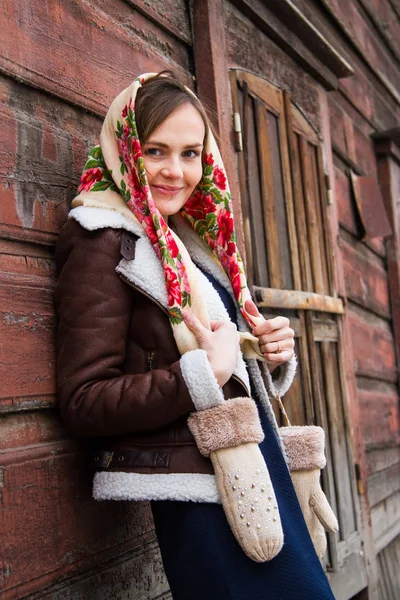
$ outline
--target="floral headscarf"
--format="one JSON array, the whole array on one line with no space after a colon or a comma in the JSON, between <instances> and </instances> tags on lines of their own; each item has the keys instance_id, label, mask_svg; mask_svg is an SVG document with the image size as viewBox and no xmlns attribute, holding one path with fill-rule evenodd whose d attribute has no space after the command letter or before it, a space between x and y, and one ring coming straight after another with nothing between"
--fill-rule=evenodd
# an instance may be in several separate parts
<instances>
[{"instance_id":1,"label":"floral headscarf","mask_svg":"<svg viewBox=\"0 0 400 600\"><path fill-rule=\"evenodd\" d=\"M135 101L137 90L156 74L149 73L139 77L113 101L105 119L100 136L100 144L92 149L85 165L78 190L83 198L102 191L103 196L119 194L141 224L163 266L168 297L169 316L172 325L179 325L183 320L182 310L192 306L191 287L182 255L167 223L156 207L149 187L135 117ZM243 264L237 248L231 197L221 157L213 135L209 132L203 154L203 167L202 178L180 212L193 229L212 251L220 262L230 281L237 304L246 321L253 327L254 321L244 308L244 301L250 297L244 273ZM185 88L190 95L194 93Z\"/></svg>"}]
</instances>

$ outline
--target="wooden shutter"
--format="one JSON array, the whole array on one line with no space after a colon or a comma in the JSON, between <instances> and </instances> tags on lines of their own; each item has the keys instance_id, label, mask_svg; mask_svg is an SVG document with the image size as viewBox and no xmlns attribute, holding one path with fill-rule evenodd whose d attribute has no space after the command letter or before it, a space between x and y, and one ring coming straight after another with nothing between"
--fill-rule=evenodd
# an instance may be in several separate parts
<instances>
[{"instance_id":1,"label":"wooden shutter","mask_svg":"<svg viewBox=\"0 0 400 600\"><path fill-rule=\"evenodd\" d=\"M328 550L324 563L337 600L348 599L367 585L365 564L362 558L358 496L352 455L343 364L342 324L343 304L335 292L334 264L327 207L321 140L298 108L293 105L288 94L261 78L244 71L235 70L230 72L234 111L240 114L243 136L243 152L238 153L238 162L249 282L260 310L267 316L283 314L289 317L296 334L296 351L299 361L299 373L285 398L286 409L293 424L317 424L322 426L326 435L327 465L322 474L323 487L338 518L340 527L339 534L328 534Z\"/></svg>"}]
</instances>

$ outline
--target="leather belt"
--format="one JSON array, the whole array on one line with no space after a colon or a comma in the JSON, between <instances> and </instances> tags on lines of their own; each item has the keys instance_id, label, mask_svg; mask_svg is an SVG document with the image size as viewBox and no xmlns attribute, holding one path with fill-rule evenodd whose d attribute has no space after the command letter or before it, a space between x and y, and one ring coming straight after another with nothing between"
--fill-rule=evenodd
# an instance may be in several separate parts
<instances>
[{"instance_id":1,"label":"leather belt","mask_svg":"<svg viewBox=\"0 0 400 600\"><path fill-rule=\"evenodd\" d=\"M128 450L124 451L100 451L91 455L89 459L89 466L96 468L101 468L105 469L110 468L148 467L165 468L169 468L170 451L163 451L159 452L149 451Z\"/></svg>"}]
</instances>

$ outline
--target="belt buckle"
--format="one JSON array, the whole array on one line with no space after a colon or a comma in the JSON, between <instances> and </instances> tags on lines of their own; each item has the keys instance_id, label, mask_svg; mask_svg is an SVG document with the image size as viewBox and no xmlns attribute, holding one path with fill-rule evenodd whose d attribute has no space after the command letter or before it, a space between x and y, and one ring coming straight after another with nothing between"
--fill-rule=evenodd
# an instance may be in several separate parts
<instances>
[{"instance_id":1,"label":"belt buckle","mask_svg":"<svg viewBox=\"0 0 400 600\"><path fill-rule=\"evenodd\" d=\"M113 458L114 452L112 452L108 455L110 456L107 456L106 461L106 468L109 468L111 462Z\"/></svg>"}]
</instances>

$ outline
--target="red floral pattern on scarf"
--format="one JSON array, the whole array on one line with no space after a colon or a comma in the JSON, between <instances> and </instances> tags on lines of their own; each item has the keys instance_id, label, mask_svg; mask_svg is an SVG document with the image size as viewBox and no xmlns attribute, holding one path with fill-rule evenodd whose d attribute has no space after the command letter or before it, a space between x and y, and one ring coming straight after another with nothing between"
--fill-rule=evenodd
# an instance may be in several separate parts
<instances>
[{"instance_id":1,"label":"red floral pattern on scarf","mask_svg":"<svg viewBox=\"0 0 400 600\"><path fill-rule=\"evenodd\" d=\"M103 174L100 168L90 168L83 172L80 180L80 184L78 188L78 192L85 191L90 191L94 187L95 183L101 181Z\"/></svg>"},{"instance_id":2,"label":"red floral pattern on scarf","mask_svg":"<svg viewBox=\"0 0 400 600\"><path fill-rule=\"evenodd\" d=\"M220 190L225 190L226 188L226 177L224 173L220 168L216 167L214 170L214 181L217 186Z\"/></svg>"}]
</instances>

